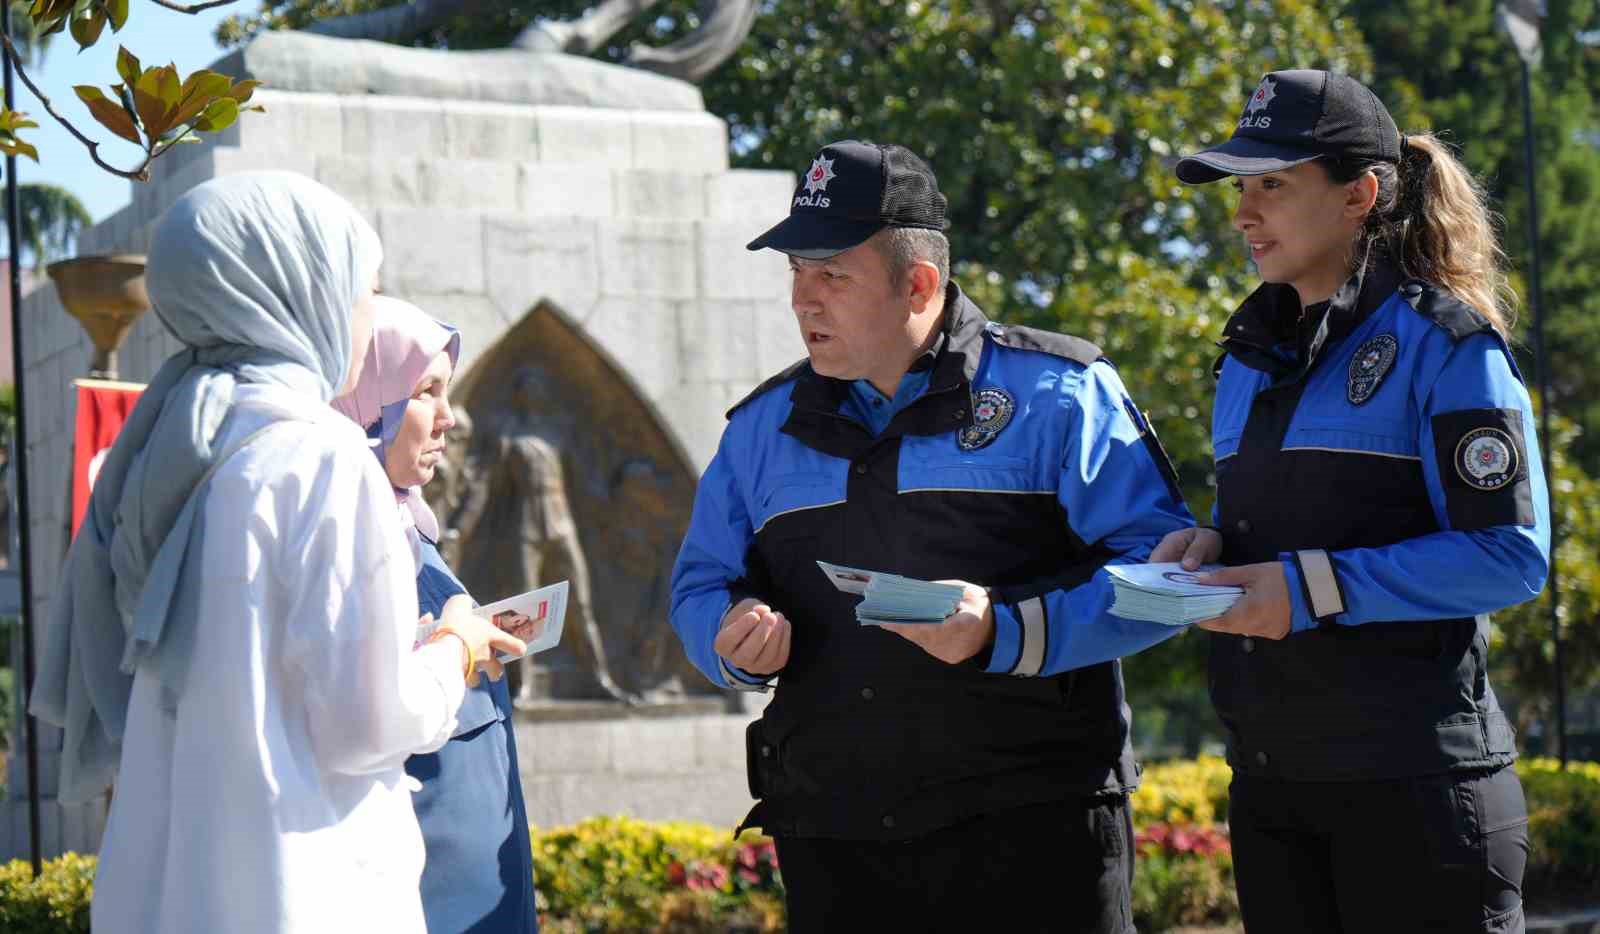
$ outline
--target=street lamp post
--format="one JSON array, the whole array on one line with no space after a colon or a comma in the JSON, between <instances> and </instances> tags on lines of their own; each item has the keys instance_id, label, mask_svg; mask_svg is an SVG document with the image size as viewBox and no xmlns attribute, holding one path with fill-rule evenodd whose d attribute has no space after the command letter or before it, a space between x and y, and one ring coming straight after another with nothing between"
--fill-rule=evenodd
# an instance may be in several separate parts
<instances>
[{"instance_id":1,"label":"street lamp post","mask_svg":"<svg viewBox=\"0 0 1600 934\"><path fill-rule=\"evenodd\" d=\"M1551 535L1548 581L1550 622L1555 683L1557 753L1564 769L1568 758L1564 667L1559 615L1560 589L1557 556L1559 541L1554 498L1555 478L1550 422L1549 359L1545 343L1541 281L1541 257L1536 179L1536 157L1532 97L1532 70L1541 57L1540 24L1546 12L1544 0L1507 0L1496 7L1496 23L1508 37L1517 51L1520 62L1528 200L1528 233L1530 246L1529 293L1540 405L1540 429L1541 449L1549 481L1548 488Z\"/></svg>"}]
</instances>

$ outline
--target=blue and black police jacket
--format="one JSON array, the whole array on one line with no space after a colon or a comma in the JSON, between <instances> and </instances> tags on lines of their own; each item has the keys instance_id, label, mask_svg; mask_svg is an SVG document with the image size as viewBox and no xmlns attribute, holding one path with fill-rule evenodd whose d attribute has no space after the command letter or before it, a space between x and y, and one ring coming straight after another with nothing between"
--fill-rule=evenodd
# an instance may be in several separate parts
<instances>
[{"instance_id":1,"label":"blue and black police jacket","mask_svg":"<svg viewBox=\"0 0 1600 934\"><path fill-rule=\"evenodd\" d=\"M712 648L723 616L735 601L754 595L788 616L793 628L789 661L777 678L776 695L749 734L751 794L761 800L748 821L777 834L861 839L910 837L985 812L1083 794L1126 790L1136 784L1118 657L1160 642L1174 629L1111 617L1107 562L1142 562L1165 534L1193 523L1173 483L1170 464L1112 368L1092 344L1058 334L993 324L955 286L949 286L939 346L918 365L930 366L927 389L875 435L845 405L851 383L819 376L804 361L762 385L735 410L698 489L691 524L673 572L671 620L694 664L719 686L750 686L764 681L728 667ZM941 662L892 632L856 623L856 596L836 590L815 563L819 560L931 580L958 579L992 588L996 628L992 653L957 666Z\"/></svg>"},{"instance_id":2,"label":"blue and black police jacket","mask_svg":"<svg viewBox=\"0 0 1600 934\"><path fill-rule=\"evenodd\" d=\"M1502 765L1514 758L1513 733L1487 680L1488 613L1536 597L1546 577L1549 545L1548 502L1529 398L1504 339L1479 312L1428 282L1403 279L1391 266L1376 263L1303 317L1293 288L1264 284L1226 324L1212 427L1219 495L1213 520L1225 539L1225 563L1282 562L1293 606L1291 635L1280 641L1212 634L1210 656L1211 697L1227 731L1229 762L1241 772L1291 780L1374 780Z\"/></svg>"}]
</instances>

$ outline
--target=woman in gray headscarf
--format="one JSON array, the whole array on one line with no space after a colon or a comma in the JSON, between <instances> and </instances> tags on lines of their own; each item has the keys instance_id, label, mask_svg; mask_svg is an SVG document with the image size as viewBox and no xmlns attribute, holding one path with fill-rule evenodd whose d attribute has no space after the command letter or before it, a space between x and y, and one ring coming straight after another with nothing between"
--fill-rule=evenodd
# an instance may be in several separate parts
<instances>
[{"instance_id":1,"label":"woman in gray headscarf","mask_svg":"<svg viewBox=\"0 0 1600 934\"><path fill-rule=\"evenodd\" d=\"M409 756L444 744L476 664L498 678L495 649L519 653L521 644L470 613L465 601L444 607L442 637L413 650L418 621L413 561L393 507L393 495L360 430L326 405L356 381L371 332L371 301L382 250L376 234L346 201L309 179L286 173L253 173L216 179L184 195L164 217L153 237L146 277L154 311L187 348L166 362L147 389L102 468L55 601L33 712L65 730L60 796L69 802L99 795L114 778L116 790L101 855L91 920L96 930L124 932L353 930L424 931L418 886L424 854L402 765Z\"/></svg>"}]
</instances>

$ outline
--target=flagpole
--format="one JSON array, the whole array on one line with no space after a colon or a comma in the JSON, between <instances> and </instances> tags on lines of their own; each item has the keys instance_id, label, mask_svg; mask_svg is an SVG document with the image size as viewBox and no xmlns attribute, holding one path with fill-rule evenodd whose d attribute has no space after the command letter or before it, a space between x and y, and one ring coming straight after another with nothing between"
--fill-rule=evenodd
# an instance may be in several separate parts
<instances>
[{"instance_id":1,"label":"flagpole","mask_svg":"<svg viewBox=\"0 0 1600 934\"><path fill-rule=\"evenodd\" d=\"M26 449L27 445L20 262L21 254L18 193L15 156L7 155L5 164L6 184L6 221L10 248L9 282L15 409L15 439L10 464L16 484L17 510L10 520L18 526L18 564L21 599L20 626L23 652L21 661L22 719L28 793L28 819L31 861L34 878L41 876L41 811L37 736L34 722L27 710L32 691L34 658L33 618ZM14 63L8 50L0 49L4 62L4 105L7 110L14 109ZM0 30L9 40L12 24L12 0L0 0Z\"/></svg>"}]
</instances>

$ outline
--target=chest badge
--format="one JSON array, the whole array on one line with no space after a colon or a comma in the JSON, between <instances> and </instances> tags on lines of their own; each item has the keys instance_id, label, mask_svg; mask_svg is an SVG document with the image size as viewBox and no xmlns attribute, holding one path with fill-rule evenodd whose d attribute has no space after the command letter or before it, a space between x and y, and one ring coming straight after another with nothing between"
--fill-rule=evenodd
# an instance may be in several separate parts
<instances>
[{"instance_id":1,"label":"chest badge","mask_svg":"<svg viewBox=\"0 0 1600 934\"><path fill-rule=\"evenodd\" d=\"M1370 399L1392 368L1398 353L1398 343L1395 335L1386 333L1369 339L1358 348L1350 364L1347 388L1347 398L1352 405L1361 405Z\"/></svg>"},{"instance_id":2,"label":"chest badge","mask_svg":"<svg viewBox=\"0 0 1600 934\"><path fill-rule=\"evenodd\" d=\"M1015 409L1015 402L1005 391L991 387L979 390L972 399L974 425L961 429L957 436L958 446L965 451L974 451L987 445L1009 424Z\"/></svg>"},{"instance_id":3,"label":"chest badge","mask_svg":"<svg viewBox=\"0 0 1600 934\"><path fill-rule=\"evenodd\" d=\"M1455 466L1461 478L1472 487L1487 491L1497 490L1509 484L1516 476L1519 467L1516 447L1509 435L1499 429L1484 427L1467 432L1456 447Z\"/></svg>"}]
</instances>

